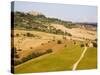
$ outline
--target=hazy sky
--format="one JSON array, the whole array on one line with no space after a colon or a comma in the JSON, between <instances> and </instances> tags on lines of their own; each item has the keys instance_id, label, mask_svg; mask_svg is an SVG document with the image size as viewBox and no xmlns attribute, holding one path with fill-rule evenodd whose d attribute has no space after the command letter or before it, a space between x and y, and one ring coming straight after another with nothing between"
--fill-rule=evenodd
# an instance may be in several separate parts
<instances>
[{"instance_id":1,"label":"hazy sky","mask_svg":"<svg viewBox=\"0 0 100 75\"><path fill-rule=\"evenodd\" d=\"M97 7L96 6L92 6L80 5L76 5L62 4L47 3L40 3L32 2L28 2L16 1L14 7L14 11L20 11L24 12L31 11L36 11L40 12L48 17L55 17L63 20L77 22L97 22Z\"/></svg>"}]
</instances>

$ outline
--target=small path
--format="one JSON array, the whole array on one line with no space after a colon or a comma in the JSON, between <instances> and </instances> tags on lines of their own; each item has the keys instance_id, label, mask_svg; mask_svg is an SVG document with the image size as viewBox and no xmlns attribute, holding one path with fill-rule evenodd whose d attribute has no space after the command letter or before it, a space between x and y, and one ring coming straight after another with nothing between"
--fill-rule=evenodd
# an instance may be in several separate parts
<instances>
[{"instance_id":1,"label":"small path","mask_svg":"<svg viewBox=\"0 0 100 75\"><path fill-rule=\"evenodd\" d=\"M81 61L85 54L87 50L87 47L85 46L83 51L79 59L78 60L73 66L72 70L76 70L77 67L80 61Z\"/></svg>"}]
</instances>

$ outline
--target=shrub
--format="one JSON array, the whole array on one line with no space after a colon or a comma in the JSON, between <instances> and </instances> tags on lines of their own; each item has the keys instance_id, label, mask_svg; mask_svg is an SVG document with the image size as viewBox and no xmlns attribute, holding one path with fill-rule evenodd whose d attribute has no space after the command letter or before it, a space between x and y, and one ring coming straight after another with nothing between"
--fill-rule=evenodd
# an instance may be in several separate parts
<instances>
[{"instance_id":1,"label":"shrub","mask_svg":"<svg viewBox=\"0 0 100 75\"><path fill-rule=\"evenodd\" d=\"M14 60L14 64L15 66L20 64L23 63L19 60Z\"/></svg>"},{"instance_id":2,"label":"shrub","mask_svg":"<svg viewBox=\"0 0 100 75\"><path fill-rule=\"evenodd\" d=\"M84 44L87 46L85 47L89 47L88 43Z\"/></svg>"},{"instance_id":3,"label":"shrub","mask_svg":"<svg viewBox=\"0 0 100 75\"><path fill-rule=\"evenodd\" d=\"M65 35L72 36L70 33L66 32L65 31Z\"/></svg>"},{"instance_id":4,"label":"shrub","mask_svg":"<svg viewBox=\"0 0 100 75\"><path fill-rule=\"evenodd\" d=\"M45 53L49 53L53 52L52 49L49 49L45 51L47 52Z\"/></svg>"},{"instance_id":5,"label":"shrub","mask_svg":"<svg viewBox=\"0 0 100 75\"><path fill-rule=\"evenodd\" d=\"M33 58L32 54L31 54L27 56L22 58L22 62L25 62Z\"/></svg>"},{"instance_id":6,"label":"shrub","mask_svg":"<svg viewBox=\"0 0 100 75\"><path fill-rule=\"evenodd\" d=\"M23 34L23 36L26 36L26 34Z\"/></svg>"},{"instance_id":7,"label":"shrub","mask_svg":"<svg viewBox=\"0 0 100 75\"><path fill-rule=\"evenodd\" d=\"M27 57L23 57L22 60L22 62L24 62L28 61L28 58Z\"/></svg>"},{"instance_id":8,"label":"shrub","mask_svg":"<svg viewBox=\"0 0 100 75\"><path fill-rule=\"evenodd\" d=\"M50 41L47 42L50 43Z\"/></svg>"},{"instance_id":9,"label":"shrub","mask_svg":"<svg viewBox=\"0 0 100 75\"><path fill-rule=\"evenodd\" d=\"M19 34L17 32L16 37L19 37Z\"/></svg>"},{"instance_id":10,"label":"shrub","mask_svg":"<svg viewBox=\"0 0 100 75\"><path fill-rule=\"evenodd\" d=\"M63 41L59 40L58 39L57 44L61 44L62 42Z\"/></svg>"},{"instance_id":11,"label":"shrub","mask_svg":"<svg viewBox=\"0 0 100 75\"><path fill-rule=\"evenodd\" d=\"M30 49L33 49L31 46Z\"/></svg>"},{"instance_id":12,"label":"shrub","mask_svg":"<svg viewBox=\"0 0 100 75\"><path fill-rule=\"evenodd\" d=\"M63 39L66 40L66 37L63 36Z\"/></svg>"},{"instance_id":13,"label":"shrub","mask_svg":"<svg viewBox=\"0 0 100 75\"><path fill-rule=\"evenodd\" d=\"M68 36L72 36L69 32Z\"/></svg>"},{"instance_id":14,"label":"shrub","mask_svg":"<svg viewBox=\"0 0 100 75\"><path fill-rule=\"evenodd\" d=\"M18 49L17 51L22 51L22 49Z\"/></svg>"},{"instance_id":15,"label":"shrub","mask_svg":"<svg viewBox=\"0 0 100 75\"><path fill-rule=\"evenodd\" d=\"M81 44L80 47L84 47L84 44Z\"/></svg>"},{"instance_id":16,"label":"shrub","mask_svg":"<svg viewBox=\"0 0 100 75\"><path fill-rule=\"evenodd\" d=\"M97 41L97 39L93 40L96 41Z\"/></svg>"},{"instance_id":17,"label":"shrub","mask_svg":"<svg viewBox=\"0 0 100 75\"><path fill-rule=\"evenodd\" d=\"M56 41L54 39L51 41Z\"/></svg>"},{"instance_id":18,"label":"shrub","mask_svg":"<svg viewBox=\"0 0 100 75\"><path fill-rule=\"evenodd\" d=\"M76 44L76 41L74 41L74 44Z\"/></svg>"},{"instance_id":19,"label":"shrub","mask_svg":"<svg viewBox=\"0 0 100 75\"><path fill-rule=\"evenodd\" d=\"M93 47L97 47L97 43L93 42Z\"/></svg>"},{"instance_id":20,"label":"shrub","mask_svg":"<svg viewBox=\"0 0 100 75\"><path fill-rule=\"evenodd\" d=\"M23 57L22 60L22 62L25 62L33 58L39 57L39 56L43 55L43 53L37 52L33 52L33 53L27 56L28 57Z\"/></svg>"},{"instance_id":21,"label":"shrub","mask_svg":"<svg viewBox=\"0 0 100 75\"><path fill-rule=\"evenodd\" d=\"M17 54L14 55L15 58L19 58L19 55Z\"/></svg>"},{"instance_id":22,"label":"shrub","mask_svg":"<svg viewBox=\"0 0 100 75\"><path fill-rule=\"evenodd\" d=\"M61 30L59 29L55 31L57 32L55 33L59 34L63 34L65 33Z\"/></svg>"},{"instance_id":23,"label":"shrub","mask_svg":"<svg viewBox=\"0 0 100 75\"><path fill-rule=\"evenodd\" d=\"M30 33L26 33L26 36L29 37L34 37L34 35Z\"/></svg>"},{"instance_id":24,"label":"shrub","mask_svg":"<svg viewBox=\"0 0 100 75\"><path fill-rule=\"evenodd\" d=\"M67 47L67 45L64 45L64 47Z\"/></svg>"},{"instance_id":25,"label":"shrub","mask_svg":"<svg viewBox=\"0 0 100 75\"><path fill-rule=\"evenodd\" d=\"M29 60L40 56L45 54L53 52L52 51L52 49L49 49L44 52L34 52L27 56L22 58L21 61L21 63L18 61L17 60L16 65L20 64Z\"/></svg>"},{"instance_id":26,"label":"shrub","mask_svg":"<svg viewBox=\"0 0 100 75\"><path fill-rule=\"evenodd\" d=\"M41 45L44 45L44 43L41 43Z\"/></svg>"},{"instance_id":27,"label":"shrub","mask_svg":"<svg viewBox=\"0 0 100 75\"><path fill-rule=\"evenodd\" d=\"M41 53L37 52L33 52L32 55L33 58L35 58L41 55Z\"/></svg>"}]
</instances>

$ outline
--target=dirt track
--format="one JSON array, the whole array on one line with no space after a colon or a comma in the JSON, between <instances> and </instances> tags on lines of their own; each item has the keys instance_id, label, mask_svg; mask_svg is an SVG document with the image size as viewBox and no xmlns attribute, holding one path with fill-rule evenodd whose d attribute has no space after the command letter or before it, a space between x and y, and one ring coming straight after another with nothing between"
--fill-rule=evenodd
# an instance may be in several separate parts
<instances>
[{"instance_id":1,"label":"dirt track","mask_svg":"<svg viewBox=\"0 0 100 75\"><path fill-rule=\"evenodd\" d=\"M83 51L79 59L78 60L73 66L72 70L76 70L77 67L80 62L83 58L87 50L87 47L85 46Z\"/></svg>"}]
</instances>

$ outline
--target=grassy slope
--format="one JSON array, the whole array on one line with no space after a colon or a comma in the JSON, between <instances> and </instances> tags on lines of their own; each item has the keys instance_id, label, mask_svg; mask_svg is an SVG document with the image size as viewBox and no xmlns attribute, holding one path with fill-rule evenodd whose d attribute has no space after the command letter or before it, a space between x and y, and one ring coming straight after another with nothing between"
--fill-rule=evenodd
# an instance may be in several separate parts
<instances>
[{"instance_id":1,"label":"grassy slope","mask_svg":"<svg viewBox=\"0 0 100 75\"><path fill-rule=\"evenodd\" d=\"M85 56L79 64L77 68L78 69L93 69L97 68L97 48L88 48L87 52L86 52Z\"/></svg>"},{"instance_id":2,"label":"grassy slope","mask_svg":"<svg viewBox=\"0 0 100 75\"><path fill-rule=\"evenodd\" d=\"M68 44L70 45L66 47L68 48L65 48L55 53L54 53L47 55L42 56L35 59L33 59L27 62L17 66L15 69L15 73L22 73L35 72L39 72L54 71L58 71L67 70L71 70L73 65L78 59L79 58L81 53L82 53L83 48L79 48L81 47L78 45L74 45L71 43L72 44Z\"/></svg>"}]
</instances>

